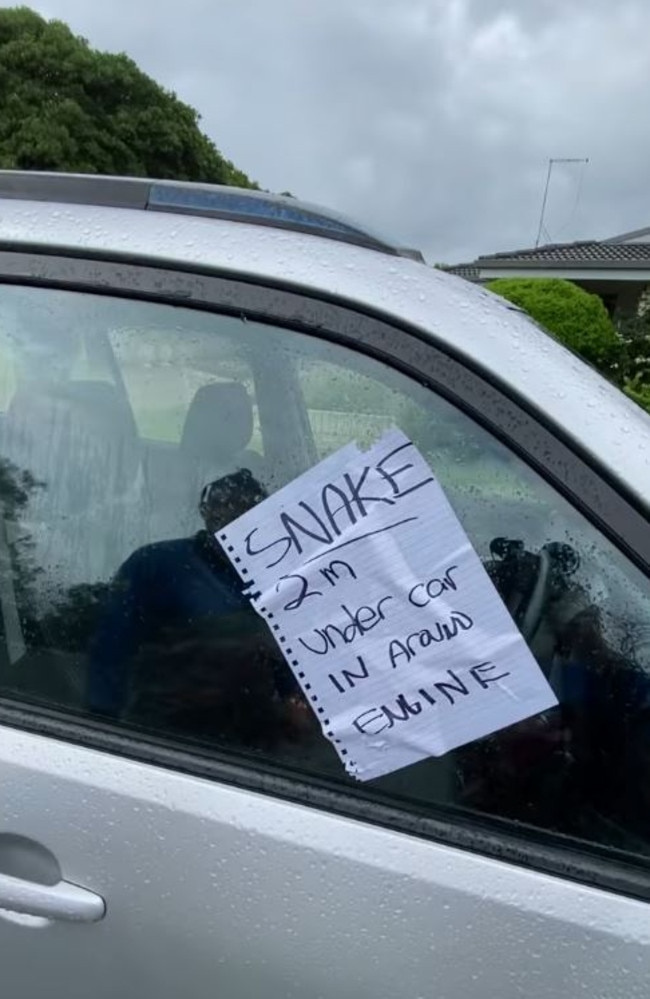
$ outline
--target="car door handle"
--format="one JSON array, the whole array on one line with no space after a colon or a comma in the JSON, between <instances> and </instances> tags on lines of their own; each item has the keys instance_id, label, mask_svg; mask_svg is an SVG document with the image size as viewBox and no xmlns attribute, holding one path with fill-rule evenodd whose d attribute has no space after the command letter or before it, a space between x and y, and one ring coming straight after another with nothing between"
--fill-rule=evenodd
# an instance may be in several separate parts
<instances>
[{"instance_id":1,"label":"car door handle","mask_svg":"<svg viewBox=\"0 0 650 999\"><path fill-rule=\"evenodd\" d=\"M76 922L95 922L102 919L106 910L104 899L99 895L66 881L60 881L53 885L45 885L3 874L0 874L0 909L49 919Z\"/></svg>"}]
</instances>

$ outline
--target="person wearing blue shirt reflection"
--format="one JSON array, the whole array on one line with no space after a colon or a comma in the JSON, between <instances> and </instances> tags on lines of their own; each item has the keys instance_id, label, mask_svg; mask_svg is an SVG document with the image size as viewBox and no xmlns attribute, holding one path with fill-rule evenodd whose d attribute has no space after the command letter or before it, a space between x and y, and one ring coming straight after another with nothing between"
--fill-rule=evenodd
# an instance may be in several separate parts
<instances>
[{"instance_id":1,"label":"person wearing blue shirt reflection","mask_svg":"<svg viewBox=\"0 0 650 999\"><path fill-rule=\"evenodd\" d=\"M248 711L245 727L252 730L256 720L253 705L267 705L295 695L297 687L265 624L252 609L241 580L216 539L215 532L266 498L266 492L247 470L237 471L204 487L198 507L206 527L193 537L152 543L134 552L119 569L91 646L87 699L90 710L112 719L128 717L165 727L179 723L192 730L216 723L217 707L227 705L227 714Z\"/></svg>"}]
</instances>

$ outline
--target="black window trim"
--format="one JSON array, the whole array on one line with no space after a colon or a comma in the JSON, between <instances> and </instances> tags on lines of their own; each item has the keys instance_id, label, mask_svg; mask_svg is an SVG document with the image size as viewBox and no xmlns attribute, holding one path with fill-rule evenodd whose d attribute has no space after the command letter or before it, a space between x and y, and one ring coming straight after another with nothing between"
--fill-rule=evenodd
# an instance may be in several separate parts
<instances>
[{"instance_id":1,"label":"black window trim","mask_svg":"<svg viewBox=\"0 0 650 999\"><path fill-rule=\"evenodd\" d=\"M394 366L452 402L519 454L650 577L650 533L646 516L632 496L627 498L590 456L581 454L527 406L423 332L349 302L287 286L244 279L238 276L114 256L12 250L0 248L0 282L90 292L197 308L277 325L349 347ZM425 814L415 805L391 803L359 784L354 794L329 779L299 774L287 776L287 768L256 758L252 767L243 756L191 746L142 733L137 737L118 728L4 696L0 701L0 724L125 756L149 764L190 773L350 817L637 898L650 900L650 863L616 850L577 842L536 829L531 830L506 820L437 807L437 815Z\"/></svg>"}]
</instances>

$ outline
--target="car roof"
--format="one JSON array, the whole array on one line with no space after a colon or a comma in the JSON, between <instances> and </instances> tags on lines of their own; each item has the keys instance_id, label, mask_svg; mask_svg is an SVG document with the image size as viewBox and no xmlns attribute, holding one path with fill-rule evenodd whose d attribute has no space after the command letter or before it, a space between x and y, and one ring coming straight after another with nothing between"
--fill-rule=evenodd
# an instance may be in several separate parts
<instances>
[{"instance_id":1,"label":"car roof","mask_svg":"<svg viewBox=\"0 0 650 999\"><path fill-rule=\"evenodd\" d=\"M139 257L167 265L193 266L327 295L414 327L433 342L464 357L493 380L508 386L510 391L608 468L645 506L650 495L650 417L622 393L538 327L525 314L483 288L412 259L325 236L228 219L109 206L22 199L14 195L0 204L0 244L11 246Z\"/></svg>"},{"instance_id":2,"label":"car roof","mask_svg":"<svg viewBox=\"0 0 650 999\"><path fill-rule=\"evenodd\" d=\"M423 259L419 252L401 247L385 237L334 211L296 199L290 195L278 195L255 189L179 181L64 173L0 170L0 199L10 199L46 201L80 205L85 204L117 208L132 208L148 211L226 219L313 234L394 255L408 256L414 259Z\"/></svg>"}]
</instances>

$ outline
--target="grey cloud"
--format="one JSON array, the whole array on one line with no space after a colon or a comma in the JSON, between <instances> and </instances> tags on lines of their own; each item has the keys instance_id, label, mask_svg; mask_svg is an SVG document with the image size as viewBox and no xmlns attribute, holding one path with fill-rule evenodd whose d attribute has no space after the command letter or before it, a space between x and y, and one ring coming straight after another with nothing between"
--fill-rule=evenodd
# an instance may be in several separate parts
<instances>
[{"instance_id":1,"label":"grey cloud","mask_svg":"<svg viewBox=\"0 0 650 999\"><path fill-rule=\"evenodd\" d=\"M599 237L650 223L647 177L650 142L646 125L650 68L650 9L643 0L571 0L369 0L331 0L326 4L300 0L144 0L97 5L78 0L51 0L37 5L46 15L61 17L98 47L126 51L148 72L202 111L204 126L223 152L263 185L331 205L424 250L431 260L455 260L533 242L548 156L590 156L577 206L579 169L559 166L554 173L546 227L554 238Z\"/></svg>"}]
</instances>

